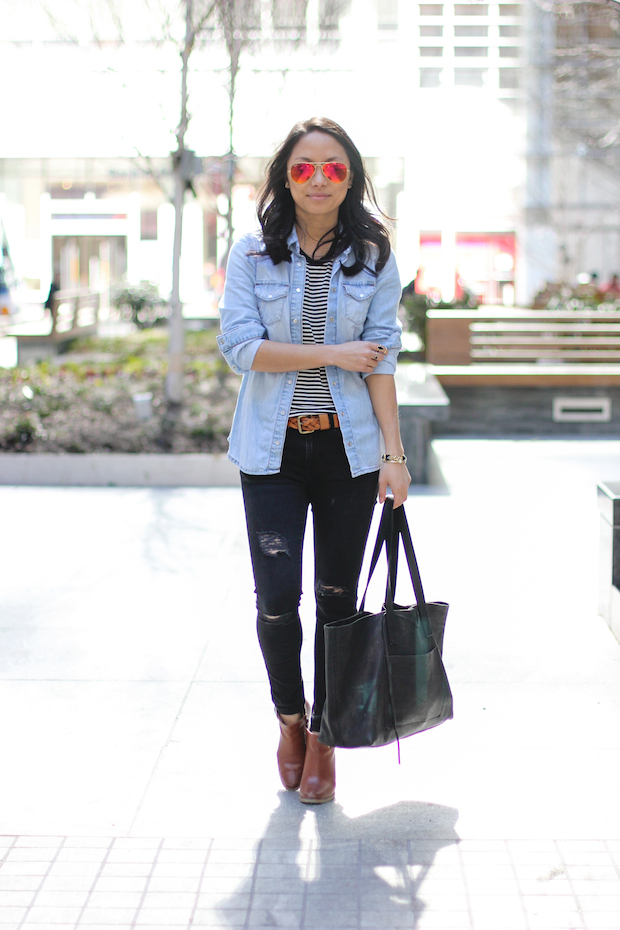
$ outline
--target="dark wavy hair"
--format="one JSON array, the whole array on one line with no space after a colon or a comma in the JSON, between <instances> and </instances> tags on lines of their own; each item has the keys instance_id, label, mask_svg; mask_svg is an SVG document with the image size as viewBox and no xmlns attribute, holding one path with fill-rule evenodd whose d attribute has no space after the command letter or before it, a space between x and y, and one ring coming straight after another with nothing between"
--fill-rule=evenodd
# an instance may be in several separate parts
<instances>
[{"instance_id":1,"label":"dark wavy hair","mask_svg":"<svg viewBox=\"0 0 620 930\"><path fill-rule=\"evenodd\" d=\"M348 135L337 123L327 118L314 118L296 123L267 166L265 183L258 196L257 211L266 251L274 264L292 260L287 241L295 221L295 204L289 190L285 185L287 181L287 162L294 147L305 135L317 131L330 135L342 145L348 156L352 173L352 184L339 208L338 225L324 236L333 236L326 259L334 258L351 245L356 259L354 265L342 266L343 275L352 276L366 268L371 246L376 246L378 252L375 275L382 270L390 255L390 237L388 229L377 217L386 215L379 208L372 183L366 172L361 154ZM376 210L376 216L368 210L366 202Z\"/></svg>"}]
</instances>

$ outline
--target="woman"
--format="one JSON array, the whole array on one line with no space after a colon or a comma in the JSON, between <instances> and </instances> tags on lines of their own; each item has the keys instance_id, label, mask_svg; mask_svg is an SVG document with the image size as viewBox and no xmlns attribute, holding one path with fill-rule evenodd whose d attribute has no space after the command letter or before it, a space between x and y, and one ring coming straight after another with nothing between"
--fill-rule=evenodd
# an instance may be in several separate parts
<instances>
[{"instance_id":1,"label":"woman","mask_svg":"<svg viewBox=\"0 0 620 930\"><path fill-rule=\"evenodd\" d=\"M297 123L271 160L257 207L262 234L241 239L231 250L221 310L220 348L232 369L243 377L231 432L229 456L240 468L257 599L257 629L281 732L277 756L281 781L288 790L299 790L302 803L323 803L335 798L335 750L317 740L325 694L324 624L355 613L359 575L377 491L382 503L390 486L397 507L405 500L410 480L399 431L394 375L401 334L397 316L401 287L386 227L366 209L364 198L377 205L358 150L340 125L321 117ZM299 615L302 549L308 504L313 510L316 609L314 702L311 717L305 700L300 664L302 633ZM381 464L381 434L386 450Z\"/></svg>"}]
</instances>

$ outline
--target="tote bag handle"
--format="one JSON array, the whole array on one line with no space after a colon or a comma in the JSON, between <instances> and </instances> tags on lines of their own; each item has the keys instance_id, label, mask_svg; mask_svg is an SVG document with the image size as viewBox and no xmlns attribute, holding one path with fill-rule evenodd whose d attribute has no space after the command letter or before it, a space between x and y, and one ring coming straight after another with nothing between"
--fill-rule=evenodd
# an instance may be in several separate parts
<instances>
[{"instance_id":1,"label":"tote bag handle","mask_svg":"<svg viewBox=\"0 0 620 930\"><path fill-rule=\"evenodd\" d=\"M381 550L385 543L388 566L388 574L385 603L387 611L392 614L394 607L398 559L399 536L402 540L410 576L416 599L416 603L421 619L428 623L428 612L418 565L405 512L402 505L394 510L392 497L388 497L384 504L377 536L370 564L368 579L360 605L360 610L364 610L365 601L369 585L380 556Z\"/></svg>"}]
</instances>

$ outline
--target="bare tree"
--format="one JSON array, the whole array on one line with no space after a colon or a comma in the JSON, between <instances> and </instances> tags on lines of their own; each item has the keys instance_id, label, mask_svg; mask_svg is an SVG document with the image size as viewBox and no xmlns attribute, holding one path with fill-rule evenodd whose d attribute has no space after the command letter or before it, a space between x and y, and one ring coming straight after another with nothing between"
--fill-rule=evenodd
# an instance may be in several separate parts
<instances>
[{"instance_id":1,"label":"bare tree","mask_svg":"<svg viewBox=\"0 0 620 930\"><path fill-rule=\"evenodd\" d=\"M192 177L201 172L199 162L194 151L186 148L185 139L191 116L188 107L189 98L188 83L189 60L198 37L212 16L217 0L207 0L206 4L197 0L183 0L185 7L185 35L180 51L182 64L181 75L181 101L180 118L176 134L177 148L172 155L174 186L173 202L175 213L175 219L169 329L169 362L166 383L166 397L169 407L182 404L183 392L185 335L180 294L180 262L182 242L182 224L185 193Z\"/></svg>"},{"instance_id":2,"label":"bare tree","mask_svg":"<svg viewBox=\"0 0 620 930\"><path fill-rule=\"evenodd\" d=\"M248 26L260 29L260 10L254 0L216 0L217 16L222 32L228 59L228 151L225 158L226 197L228 202L226 215L227 227L227 246L223 261L225 266L231 247L234 233L232 196L236 163L234 143L234 122L236 90L242 51L250 39L250 30Z\"/></svg>"},{"instance_id":3,"label":"bare tree","mask_svg":"<svg viewBox=\"0 0 620 930\"><path fill-rule=\"evenodd\" d=\"M153 167L150 158L136 150L143 169L155 180L174 207L175 215L170 303L168 365L165 388L165 393L170 413L183 402L184 328L180 295L180 263L182 243L182 224L185 195L193 177L201 172L201 163L195 152L186 146L186 136L191 118L189 82L190 60L198 39L212 19L216 8L216 0L144 0L144 12L151 14L152 22L144 27L146 32L152 32L156 43L177 42L181 63L180 109L179 120L175 131L176 149L171 153L172 167L172 191ZM127 26L116 0L91 0L87 3L61 4L48 0L45 7L49 19L58 35L79 45L85 35L88 42L101 47L102 39L114 35L119 44L126 41ZM183 12L183 26L180 39L175 40L179 12Z\"/></svg>"},{"instance_id":4,"label":"bare tree","mask_svg":"<svg viewBox=\"0 0 620 930\"><path fill-rule=\"evenodd\" d=\"M261 13L260 0L211 0L195 15L193 10L198 0L183 0L186 7L186 27L185 42L181 52L182 60L181 115L177 136L177 150L173 155L175 224L172 297L171 303L169 366L166 387L166 396L170 406L182 403L184 330L179 290L179 280L183 203L185 191L190 180L199 170L194 152L185 148L184 140L189 121L187 81L189 58L199 36L207 23L215 21L219 27L227 55L228 135L228 151L224 157L226 198L227 246L222 264L225 266L234 236L233 192L236 164L234 136L235 101L242 54L250 43L258 41L261 36Z\"/></svg>"},{"instance_id":5,"label":"bare tree","mask_svg":"<svg viewBox=\"0 0 620 930\"><path fill-rule=\"evenodd\" d=\"M548 280L556 278L567 284L582 270L587 254L593 256L599 248L608 254L619 226L614 214L620 204L620 24L620 4L614 0L530 0L526 7L525 20L527 39L524 44L525 110L527 130L527 173L525 207L526 222L539 232L546 229L548 236L543 247L536 238L536 257Z\"/></svg>"},{"instance_id":6,"label":"bare tree","mask_svg":"<svg viewBox=\"0 0 620 930\"><path fill-rule=\"evenodd\" d=\"M227 204L225 215L227 227L227 245L221 264L225 266L233 242L234 232L233 201L232 197L237 159L234 142L235 108L238 78L241 67L242 54L251 45L261 41L265 33L269 34L274 10L278 12L278 0L272 0L261 7L261 0L215 0L217 22L220 28L227 55L228 133L228 150L224 158L224 185ZM294 8L301 6L304 19L307 0L285 0L289 12L300 12ZM270 21L267 30L265 26L267 17Z\"/></svg>"},{"instance_id":7,"label":"bare tree","mask_svg":"<svg viewBox=\"0 0 620 930\"><path fill-rule=\"evenodd\" d=\"M577 0L577 2L559 2L555 4L556 38L553 65L556 136L563 141L587 145L592 155L604 153L603 162L612 164L608 156L614 155L613 164L620 153L620 4L610 0Z\"/></svg>"}]
</instances>

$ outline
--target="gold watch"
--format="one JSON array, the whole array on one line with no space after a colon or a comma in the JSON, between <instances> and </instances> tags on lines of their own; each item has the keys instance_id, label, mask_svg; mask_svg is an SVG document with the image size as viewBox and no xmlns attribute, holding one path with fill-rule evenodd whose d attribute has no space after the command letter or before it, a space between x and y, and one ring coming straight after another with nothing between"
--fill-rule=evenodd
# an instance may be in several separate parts
<instances>
[{"instance_id":1,"label":"gold watch","mask_svg":"<svg viewBox=\"0 0 620 930\"><path fill-rule=\"evenodd\" d=\"M406 454L398 455L382 454L382 462L386 463L405 464L407 460Z\"/></svg>"}]
</instances>

